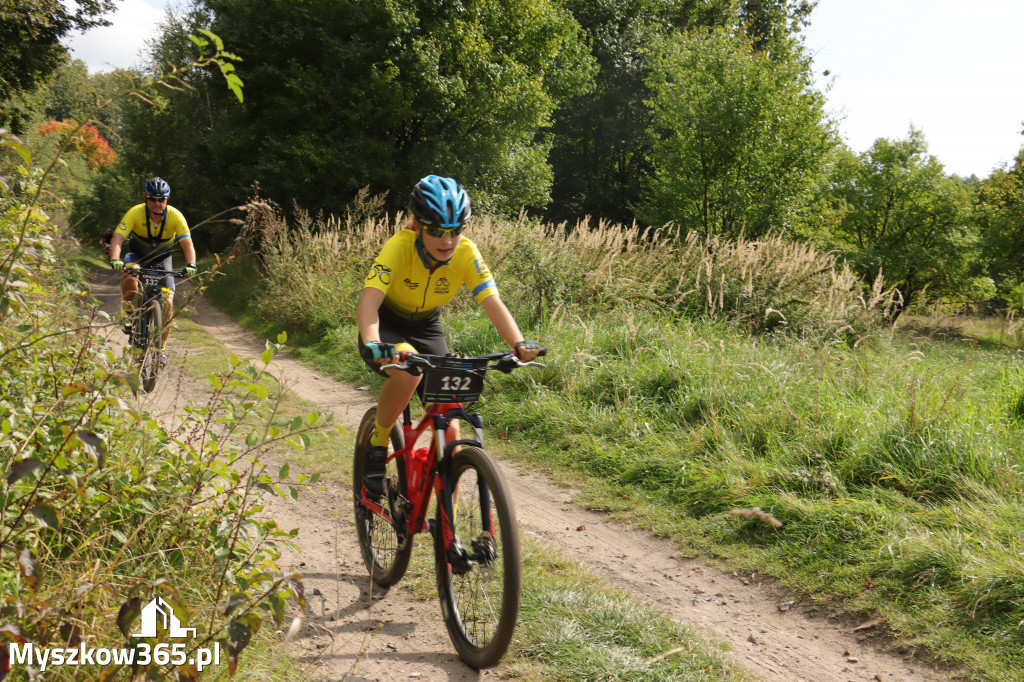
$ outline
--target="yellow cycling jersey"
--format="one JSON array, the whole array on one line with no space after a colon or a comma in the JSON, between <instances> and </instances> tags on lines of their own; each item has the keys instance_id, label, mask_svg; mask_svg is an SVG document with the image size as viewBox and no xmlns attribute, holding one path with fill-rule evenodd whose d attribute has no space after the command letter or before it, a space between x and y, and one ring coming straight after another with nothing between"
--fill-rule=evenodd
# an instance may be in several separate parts
<instances>
[{"instance_id":1,"label":"yellow cycling jersey","mask_svg":"<svg viewBox=\"0 0 1024 682\"><path fill-rule=\"evenodd\" d=\"M388 239L375 261L364 283L364 288L375 288L385 293L385 304L389 310L409 320L425 319L438 308L451 300L464 283L479 302L498 293L494 280L475 243L463 236L460 240L450 260L432 271L425 261L415 230L405 229Z\"/></svg>"},{"instance_id":2,"label":"yellow cycling jersey","mask_svg":"<svg viewBox=\"0 0 1024 682\"><path fill-rule=\"evenodd\" d=\"M166 206L166 215L159 225L154 224L151 218L147 221L146 203L135 205L128 210L117 227L115 232L124 236L126 240L132 238L154 247L169 247L176 241L191 237L187 222L181 212L171 206Z\"/></svg>"}]
</instances>

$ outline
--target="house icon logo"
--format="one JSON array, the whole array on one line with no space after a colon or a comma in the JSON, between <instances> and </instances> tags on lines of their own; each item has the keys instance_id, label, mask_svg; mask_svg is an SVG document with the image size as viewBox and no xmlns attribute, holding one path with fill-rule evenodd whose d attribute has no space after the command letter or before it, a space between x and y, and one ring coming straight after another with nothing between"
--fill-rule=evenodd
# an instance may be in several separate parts
<instances>
[{"instance_id":1,"label":"house icon logo","mask_svg":"<svg viewBox=\"0 0 1024 682\"><path fill-rule=\"evenodd\" d=\"M184 628L170 606L163 598L158 596L153 599L141 610L141 632L132 634L132 637L156 638L161 630L166 632L167 636L174 638L191 636L195 637L197 628Z\"/></svg>"}]
</instances>

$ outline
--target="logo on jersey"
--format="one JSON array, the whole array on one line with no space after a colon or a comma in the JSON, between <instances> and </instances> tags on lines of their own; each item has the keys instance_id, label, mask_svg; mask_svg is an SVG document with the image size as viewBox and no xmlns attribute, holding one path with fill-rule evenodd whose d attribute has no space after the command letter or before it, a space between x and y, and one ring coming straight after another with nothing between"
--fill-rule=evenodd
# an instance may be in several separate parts
<instances>
[{"instance_id":1,"label":"logo on jersey","mask_svg":"<svg viewBox=\"0 0 1024 682\"><path fill-rule=\"evenodd\" d=\"M486 264L483 260L478 258L474 260L474 265L477 272L483 279L491 279L491 274L490 276L489 270Z\"/></svg>"},{"instance_id":2,"label":"logo on jersey","mask_svg":"<svg viewBox=\"0 0 1024 682\"><path fill-rule=\"evenodd\" d=\"M383 284L388 285L390 284L391 276L391 268L386 266L381 263L375 263L371 269L369 274L366 279L368 281L375 279L379 279Z\"/></svg>"},{"instance_id":3,"label":"logo on jersey","mask_svg":"<svg viewBox=\"0 0 1024 682\"><path fill-rule=\"evenodd\" d=\"M409 288L415 290L421 283L413 281L409 278L407 278L402 282Z\"/></svg>"},{"instance_id":4,"label":"logo on jersey","mask_svg":"<svg viewBox=\"0 0 1024 682\"><path fill-rule=\"evenodd\" d=\"M440 277L436 282L434 292L438 294L445 294L449 293L450 285L449 280L445 277Z\"/></svg>"}]
</instances>

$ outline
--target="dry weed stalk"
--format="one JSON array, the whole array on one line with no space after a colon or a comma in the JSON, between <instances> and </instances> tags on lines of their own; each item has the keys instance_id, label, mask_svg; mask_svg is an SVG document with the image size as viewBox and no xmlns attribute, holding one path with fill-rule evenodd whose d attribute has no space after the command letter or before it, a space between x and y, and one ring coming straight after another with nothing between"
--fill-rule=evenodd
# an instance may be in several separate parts
<instances>
[{"instance_id":1,"label":"dry weed stalk","mask_svg":"<svg viewBox=\"0 0 1024 682\"><path fill-rule=\"evenodd\" d=\"M762 510L758 506L750 509L742 508L732 509L729 514L735 516L739 516L750 519L754 519L777 528L781 528L785 524L771 514Z\"/></svg>"}]
</instances>

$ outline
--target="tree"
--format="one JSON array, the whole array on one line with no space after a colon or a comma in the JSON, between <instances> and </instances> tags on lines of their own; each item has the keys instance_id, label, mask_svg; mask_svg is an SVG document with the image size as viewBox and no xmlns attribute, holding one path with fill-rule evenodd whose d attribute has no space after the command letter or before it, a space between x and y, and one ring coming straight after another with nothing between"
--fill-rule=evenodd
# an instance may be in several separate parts
<instances>
[{"instance_id":1,"label":"tree","mask_svg":"<svg viewBox=\"0 0 1024 682\"><path fill-rule=\"evenodd\" d=\"M982 182L979 189L976 210L982 233L982 248L988 271L994 279L1001 296L1018 311L1024 308L1024 147L1018 153L1011 167L998 169Z\"/></svg>"},{"instance_id":2,"label":"tree","mask_svg":"<svg viewBox=\"0 0 1024 682\"><path fill-rule=\"evenodd\" d=\"M830 194L832 205L841 217L834 233L836 245L866 278L873 278L881 271L889 287L894 285L902 296L902 304L893 311L890 322L894 323L903 310L927 291L932 298L962 302L977 285L971 274L978 260L978 233L972 212L972 192L962 179L945 175L941 163L927 152L927 143L921 131L911 127L907 139L892 141L881 137L862 155L846 154L838 165Z\"/></svg>"},{"instance_id":3,"label":"tree","mask_svg":"<svg viewBox=\"0 0 1024 682\"><path fill-rule=\"evenodd\" d=\"M308 208L340 212L358 189L369 184L374 191L390 190L394 207L403 207L410 187L422 176L433 172L454 176L471 189L477 206L510 213L525 205L544 205L552 175L546 159L550 143L543 133L557 104L588 86L591 64L577 24L549 0L469 0L459 3L430 0L310 0L299 4L283 0L254 3L244 0L204 0L214 16L214 29L239 56L248 94L246 107L224 107L215 112L209 143L213 162L223 173L223 180L242 192L256 179L269 195L284 203L293 199Z\"/></svg>"},{"instance_id":4,"label":"tree","mask_svg":"<svg viewBox=\"0 0 1024 682\"><path fill-rule=\"evenodd\" d=\"M66 3L59 0L0 0L0 126L13 123L13 107L9 100L19 94L30 91L67 60L67 51L60 43L72 30L86 30L92 27L110 24L101 16L115 9L115 0L70 0Z\"/></svg>"},{"instance_id":5,"label":"tree","mask_svg":"<svg viewBox=\"0 0 1024 682\"><path fill-rule=\"evenodd\" d=\"M666 35L701 27L729 27L750 37L755 50L764 52L777 45L784 45L802 27L814 3L788 0L745 0L739 4L728 0L697 1L687 0L563 0L564 4L584 29L599 68L593 90L576 96L555 111L551 163L554 173L552 203L546 214L551 221L572 220L589 214L623 223L631 222L653 171L650 159L653 143L650 133L654 123L647 101L653 97L646 81L651 71L650 46Z\"/></svg>"},{"instance_id":6,"label":"tree","mask_svg":"<svg viewBox=\"0 0 1024 682\"><path fill-rule=\"evenodd\" d=\"M819 0L744 0L740 8L740 18L745 34L752 39L754 51L759 52L770 51L776 47L784 47L792 35L799 32L809 21L810 15Z\"/></svg>"},{"instance_id":7,"label":"tree","mask_svg":"<svg viewBox=\"0 0 1024 682\"><path fill-rule=\"evenodd\" d=\"M664 39L655 45L653 71L647 82L652 91L651 105L657 127L651 155L654 167L642 216L653 225L675 220L686 231L695 231L704 236L714 235L759 237L771 231L792 232L799 221L801 209L806 206L824 162L838 142L824 113L824 95L812 89L808 61L799 43L791 40L788 53L776 44L773 54L755 51L752 39L726 28L698 29Z\"/></svg>"},{"instance_id":8,"label":"tree","mask_svg":"<svg viewBox=\"0 0 1024 682\"><path fill-rule=\"evenodd\" d=\"M121 121L120 117L121 107L116 98L117 92L126 86L130 79L128 74L120 72L89 74L85 62L76 58L59 67L48 80L47 104L45 110L46 116L59 120L70 119L92 119L103 128L104 133L110 135L119 135ZM101 104L107 102L112 104L98 108Z\"/></svg>"},{"instance_id":9,"label":"tree","mask_svg":"<svg viewBox=\"0 0 1024 682\"><path fill-rule=\"evenodd\" d=\"M90 192L76 197L72 220L86 229L100 232L117 224L127 207L139 202L144 181L155 174L166 178L173 188L172 201L194 224L239 203L244 197L225 197L223 171L212 164L208 144L215 108L227 106L218 96L222 90L237 105L241 100L240 84L233 63L236 57L225 49L222 41L205 29L207 16L193 10L185 18L168 14L161 29L162 41L156 46L154 62L146 73L121 70L89 78L106 106L92 114L92 120L111 122L100 129L104 133L108 128L118 135L118 161L112 166L102 168ZM212 231L209 224L203 230L192 235L198 249L208 248ZM226 240L238 231L234 225L213 236ZM192 36L207 43L200 47ZM54 106L66 98L55 99Z\"/></svg>"}]
</instances>

